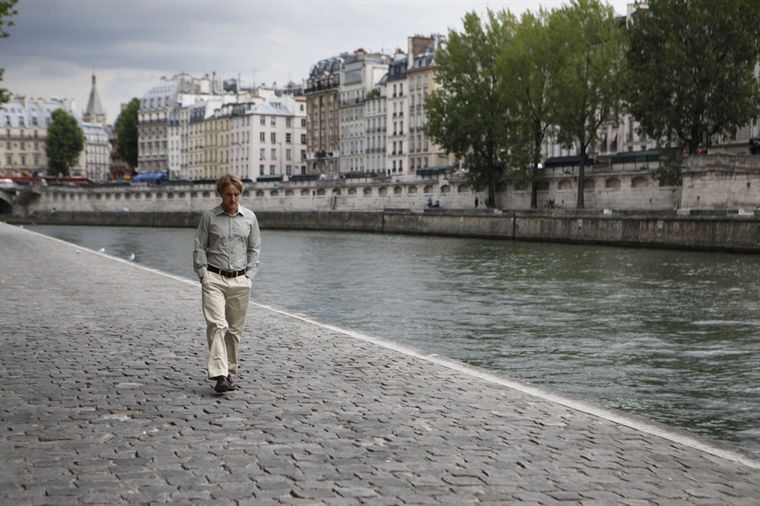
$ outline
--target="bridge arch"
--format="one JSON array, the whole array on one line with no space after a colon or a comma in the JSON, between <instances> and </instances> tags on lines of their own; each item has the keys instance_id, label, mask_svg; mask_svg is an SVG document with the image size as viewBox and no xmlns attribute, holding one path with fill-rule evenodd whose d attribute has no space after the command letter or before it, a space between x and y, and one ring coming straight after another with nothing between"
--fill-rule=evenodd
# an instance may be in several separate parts
<instances>
[{"instance_id":1,"label":"bridge arch","mask_svg":"<svg viewBox=\"0 0 760 506\"><path fill-rule=\"evenodd\" d=\"M13 204L10 196L4 191L0 191L0 215L7 215L12 214L13 208Z\"/></svg>"}]
</instances>

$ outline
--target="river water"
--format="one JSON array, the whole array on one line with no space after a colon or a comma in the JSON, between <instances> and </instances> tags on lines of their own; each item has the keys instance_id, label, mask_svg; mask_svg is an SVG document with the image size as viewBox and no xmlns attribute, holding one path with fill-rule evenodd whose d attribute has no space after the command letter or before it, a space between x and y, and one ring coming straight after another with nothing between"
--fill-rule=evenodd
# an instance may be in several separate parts
<instances>
[{"instance_id":1,"label":"river water","mask_svg":"<svg viewBox=\"0 0 760 506\"><path fill-rule=\"evenodd\" d=\"M254 300L488 369L503 374L729 443L760 453L760 256L486 240L353 233L262 230L262 267L255 283ZM124 259L134 252L137 262L194 280L191 266L193 230L160 228L36 226L34 230Z\"/></svg>"}]
</instances>

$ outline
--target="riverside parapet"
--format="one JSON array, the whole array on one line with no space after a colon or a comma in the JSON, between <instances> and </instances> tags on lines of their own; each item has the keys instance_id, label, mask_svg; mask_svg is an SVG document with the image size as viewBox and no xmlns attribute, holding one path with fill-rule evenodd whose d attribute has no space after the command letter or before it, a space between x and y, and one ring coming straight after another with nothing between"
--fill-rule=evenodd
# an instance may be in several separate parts
<instances>
[{"instance_id":1,"label":"riverside parapet","mask_svg":"<svg viewBox=\"0 0 760 506\"><path fill-rule=\"evenodd\" d=\"M516 212L426 209L418 211L406 210L390 210L375 212L347 211L256 211L262 229L328 230L469 237L532 241L543 241L629 246L658 247L752 253L760 253L760 216L754 213L746 214L719 212L667 212L637 213L553 210ZM200 212L82 212L46 211L23 217L6 217L9 222L42 224L173 227L195 227L200 217Z\"/></svg>"}]
</instances>

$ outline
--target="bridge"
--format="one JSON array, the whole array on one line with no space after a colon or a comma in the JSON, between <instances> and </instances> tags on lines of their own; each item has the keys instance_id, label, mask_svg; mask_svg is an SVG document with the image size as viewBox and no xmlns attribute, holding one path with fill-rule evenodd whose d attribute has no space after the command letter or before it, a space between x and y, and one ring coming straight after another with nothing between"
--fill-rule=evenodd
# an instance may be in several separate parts
<instances>
[{"instance_id":1,"label":"bridge","mask_svg":"<svg viewBox=\"0 0 760 506\"><path fill-rule=\"evenodd\" d=\"M37 187L26 185L19 185L14 183L0 186L0 216L13 214L15 206L25 207L40 197L41 193Z\"/></svg>"}]
</instances>

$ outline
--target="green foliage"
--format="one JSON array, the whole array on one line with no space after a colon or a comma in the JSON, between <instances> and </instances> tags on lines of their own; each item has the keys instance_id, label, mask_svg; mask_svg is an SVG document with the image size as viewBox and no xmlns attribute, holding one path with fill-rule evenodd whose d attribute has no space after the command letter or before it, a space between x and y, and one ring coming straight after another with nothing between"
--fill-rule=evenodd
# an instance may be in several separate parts
<instances>
[{"instance_id":1,"label":"green foliage","mask_svg":"<svg viewBox=\"0 0 760 506\"><path fill-rule=\"evenodd\" d=\"M584 208L583 186L588 148L596 144L600 126L606 122L616 123L622 98L622 78L625 43L625 35L611 7L596 0L574 0L571 4L551 13L549 21L550 32L562 43L553 47L555 78L551 88L552 102L556 105L554 123L558 130L557 140L567 147L577 147L580 159L578 185L577 208Z\"/></svg>"},{"instance_id":2,"label":"green foliage","mask_svg":"<svg viewBox=\"0 0 760 506\"><path fill-rule=\"evenodd\" d=\"M71 167L76 165L85 143L85 136L77 121L72 115L61 109L56 109L51 116L51 122L48 128L45 148L48 161L48 174L53 175L61 174L65 176L69 175Z\"/></svg>"},{"instance_id":3,"label":"green foliage","mask_svg":"<svg viewBox=\"0 0 760 506\"><path fill-rule=\"evenodd\" d=\"M509 108L509 115L514 125L509 138L512 168L508 173L508 179L516 185L533 184L531 203L531 207L537 207L535 185L537 175L536 168L541 160L541 149L549 126L553 118L555 107L551 100L550 88L553 80L554 62L553 56L558 43L548 26L549 12L542 9L536 14L526 10L514 28L515 35L512 41L500 48L497 61L499 73L503 76L503 93Z\"/></svg>"},{"instance_id":4,"label":"green foliage","mask_svg":"<svg viewBox=\"0 0 760 506\"><path fill-rule=\"evenodd\" d=\"M495 13L489 10L487 19L483 23L476 13L465 14L463 33L452 30L449 34L448 44L436 54L436 78L440 87L429 96L426 102L426 109L428 113L428 133L437 144L461 158L467 158L469 164L468 183L478 191L488 189L490 201L494 202L496 184L501 180L509 153L508 134L511 125L506 112L508 108L501 91L503 76L498 70L496 60L500 48L509 43L513 36L514 18L506 12Z\"/></svg>"},{"instance_id":5,"label":"green foliage","mask_svg":"<svg viewBox=\"0 0 760 506\"><path fill-rule=\"evenodd\" d=\"M9 33L5 30L8 28L14 26L14 22L6 19L18 14L15 6L18 2L18 0L0 0L0 38L5 38L9 37ZM10 97L6 89L0 88L0 105L8 101ZM0 84L3 79L4 69L0 68Z\"/></svg>"},{"instance_id":6,"label":"green foliage","mask_svg":"<svg viewBox=\"0 0 760 506\"><path fill-rule=\"evenodd\" d=\"M674 149L664 149L660 151L661 157L659 167L653 171L653 176L661 186L680 186L682 182L682 170L683 160L678 150Z\"/></svg>"},{"instance_id":7,"label":"green foliage","mask_svg":"<svg viewBox=\"0 0 760 506\"><path fill-rule=\"evenodd\" d=\"M640 121L641 129L650 136L680 148L687 147L692 155L701 147L706 147L714 135L733 135L739 127L748 123L760 113L760 89L754 71L760 55L760 15L757 0L721 0L717 6L715 0L649 0L649 8L638 11L628 32L630 42L627 57L630 84L627 95L628 109Z\"/></svg>"},{"instance_id":8,"label":"green foliage","mask_svg":"<svg viewBox=\"0 0 760 506\"><path fill-rule=\"evenodd\" d=\"M116 121L114 127L117 139L117 150L131 169L137 167L138 161L138 116L140 103L138 98L133 98L121 112Z\"/></svg>"}]
</instances>

